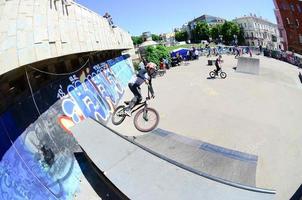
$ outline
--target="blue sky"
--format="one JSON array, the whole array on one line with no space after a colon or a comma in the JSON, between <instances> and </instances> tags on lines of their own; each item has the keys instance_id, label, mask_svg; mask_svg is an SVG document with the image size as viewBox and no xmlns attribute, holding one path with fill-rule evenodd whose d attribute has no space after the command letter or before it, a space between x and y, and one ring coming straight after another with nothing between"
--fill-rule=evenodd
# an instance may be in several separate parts
<instances>
[{"instance_id":1,"label":"blue sky","mask_svg":"<svg viewBox=\"0 0 302 200\"><path fill-rule=\"evenodd\" d=\"M136 0L76 0L77 2L102 15L106 12L109 12L113 18L114 23L121 27L125 30L129 31L131 35L141 35L142 32L149 31L157 34L161 33L172 32L173 28L180 27L185 23L203 14L207 14L224 18L229 20L252 13L262 17L274 23L276 23L273 0L190 0L192 1L184 0L154 0L150 1Z\"/></svg>"}]
</instances>

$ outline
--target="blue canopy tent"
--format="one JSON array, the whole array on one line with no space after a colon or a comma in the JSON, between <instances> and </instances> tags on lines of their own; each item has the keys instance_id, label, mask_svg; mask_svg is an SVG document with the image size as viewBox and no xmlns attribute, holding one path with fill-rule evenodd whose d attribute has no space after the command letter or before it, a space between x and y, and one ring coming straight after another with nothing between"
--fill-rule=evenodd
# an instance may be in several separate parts
<instances>
[{"instance_id":1,"label":"blue canopy tent","mask_svg":"<svg viewBox=\"0 0 302 200\"><path fill-rule=\"evenodd\" d=\"M187 52L190 50L187 48L179 48L177 49L176 49L172 51L171 50L170 56L171 54L171 58L176 57L176 55L178 52L180 56L181 54L182 58L187 60Z\"/></svg>"}]
</instances>

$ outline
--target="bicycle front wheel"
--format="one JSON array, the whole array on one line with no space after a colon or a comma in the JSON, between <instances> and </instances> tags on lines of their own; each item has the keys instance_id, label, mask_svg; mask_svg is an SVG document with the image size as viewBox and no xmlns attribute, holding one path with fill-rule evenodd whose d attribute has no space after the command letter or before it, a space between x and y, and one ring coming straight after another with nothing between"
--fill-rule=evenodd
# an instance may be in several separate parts
<instances>
[{"instance_id":1,"label":"bicycle front wheel","mask_svg":"<svg viewBox=\"0 0 302 200\"><path fill-rule=\"evenodd\" d=\"M224 79L228 76L227 75L225 72L221 72L220 75L221 78Z\"/></svg>"},{"instance_id":2,"label":"bicycle front wheel","mask_svg":"<svg viewBox=\"0 0 302 200\"><path fill-rule=\"evenodd\" d=\"M141 110L137 112L134 118L134 125L136 129L142 132L149 132L155 129L157 126L159 122L159 115L157 111L155 109L151 108L146 108L146 111L145 109L141 109Z\"/></svg>"}]
</instances>

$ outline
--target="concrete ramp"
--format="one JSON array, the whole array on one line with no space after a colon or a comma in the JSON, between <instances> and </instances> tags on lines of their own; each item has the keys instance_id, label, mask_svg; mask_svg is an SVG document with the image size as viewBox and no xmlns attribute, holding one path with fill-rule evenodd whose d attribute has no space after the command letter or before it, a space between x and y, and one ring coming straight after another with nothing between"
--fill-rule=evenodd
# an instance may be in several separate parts
<instances>
[{"instance_id":1,"label":"concrete ramp","mask_svg":"<svg viewBox=\"0 0 302 200\"><path fill-rule=\"evenodd\" d=\"M259 75L260 71L260 60L256 58L244 57L238 57L238 61L236 69L237 72L246 73L250 74Z\"/></svg>"},{"instance_id":2,"label":"concrete ramp","mask_svg":"<svg viewBox=\"0 0 302 200\"><path fill-rule=\"evenodd\" d=\"M188 166L197 171L205 173L214 177L217 177L240 184L256 187L256 173L258 157L257 156L237 151L208 143L202 141L189 138L169 131L161 129L157 129L149 133L135 138L135 142L177 162Z\"/></svg>"},{"instance_id":3,"label":"concrete ramp","mask_svg":"<svg viewBox=\"0 0 302 200\"><path fill-rule=\"evenodd\" d=\"M91 119L87 119L74 127L72 131L80 145L89 157L94 163L115 186L130 199L142 199L146 200L151 199L182 199L229 200L270 200L274 199L275 193L274 191L243 186L232 183L224 183L220 180L198 174L181 164L171 161L170 159L155 153L148 149L143 147L111 130Z\"/></svg>"}]
</instances>

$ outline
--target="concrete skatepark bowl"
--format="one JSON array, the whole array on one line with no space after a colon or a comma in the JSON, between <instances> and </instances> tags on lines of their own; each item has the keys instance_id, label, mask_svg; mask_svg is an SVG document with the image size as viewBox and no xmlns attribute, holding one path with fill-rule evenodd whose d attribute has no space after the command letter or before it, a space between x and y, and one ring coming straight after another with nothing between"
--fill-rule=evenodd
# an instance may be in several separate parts
<instances>
[{"instance_id":1,"label":"concrete skatepark bowl","mask_svg":"<svg viewBox=\"0 0 302 200\"><path fill-rule=\"evenodd\" d=\"M104 18L73 1L68 5L61 1L50 0L26 1L9 0L0 2L1 35L0 74L0 199L33 200L47 199L51 200L92 199L150 198L231 199L289 199L301 184L301 169L296 167L301 165L301 137L299 124L302 111L300 100L302 99L298 71L290 65L258 56L261 61L259 76L233 72L232 68L237 65L232 57L225 57L224 69L230 76L225 80L206 80L209 69L204 58L173 69L154 81L156 98L151 104L161 113L160 130L143 136L133 128L132 119L127 119L120 127L114 127L109 122L114 110L124 98L130 99L131 95L126 87L134 72L131 58L124 51L134 48L129 34L118 27L112 28Z\"/></svg>"}]
</instances>

